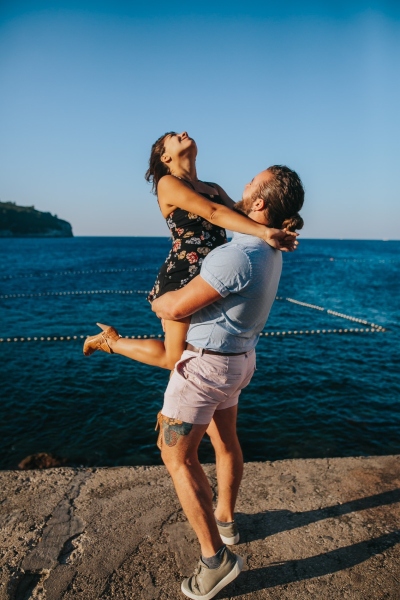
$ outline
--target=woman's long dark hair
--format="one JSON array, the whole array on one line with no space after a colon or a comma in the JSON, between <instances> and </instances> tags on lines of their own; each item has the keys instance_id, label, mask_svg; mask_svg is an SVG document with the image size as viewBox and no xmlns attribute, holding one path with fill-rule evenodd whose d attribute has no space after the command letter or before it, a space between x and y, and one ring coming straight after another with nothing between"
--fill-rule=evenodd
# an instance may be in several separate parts
<instances>
[{"instance_id":1,"label":"woman's long dark hair","mask_svg":"<svg viewBox=\"0 0 400 600\"><path fill-rule=\"evenodd\" d=\"M145 179L152 184L152 192L157 195L157 186L160 179L171 172L168 167L164 162L161 161L161 156L164 154L165 150L164 142L166 137L170 135L176 135L176 132L167 132L158 138L154 144L152 145L148 168L145 175Z\"/></svg>"}]
</instances>

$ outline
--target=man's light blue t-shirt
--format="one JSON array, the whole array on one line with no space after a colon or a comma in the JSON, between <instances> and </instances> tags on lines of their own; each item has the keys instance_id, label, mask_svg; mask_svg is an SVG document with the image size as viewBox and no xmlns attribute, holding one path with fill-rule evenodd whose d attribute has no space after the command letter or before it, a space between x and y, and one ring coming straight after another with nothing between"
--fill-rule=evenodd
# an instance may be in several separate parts
<instances>
[{"instance_id":1,"label":"man's light blue t-shirt","mask_svg":"<svg viewBox=\"0 0 400 600\"><path fill-rule=\"evenodd\" d=\"M194 346L229 353L249 351L256 346L260 333L264 327L277 292L282 266L282 257L281 252L272 248L262 240L253 236L235 233L232 241L213 250L205 259L201 268L200 276L216 290L223 298L193 314L187 336L187 341Z\"/></svg>"}]
</instances>

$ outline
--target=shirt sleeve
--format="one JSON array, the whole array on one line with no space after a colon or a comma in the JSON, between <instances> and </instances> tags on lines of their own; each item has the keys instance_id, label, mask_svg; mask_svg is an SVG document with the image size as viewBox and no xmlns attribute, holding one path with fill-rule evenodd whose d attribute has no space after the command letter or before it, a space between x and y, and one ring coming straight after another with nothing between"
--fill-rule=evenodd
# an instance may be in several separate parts
<instances>
[{"instance_id":1,"label":"shirt sleeve","mask_svg":"<svg viewBox=\"0 0 400 600\"><path fill-rule=\"evenodd\" d=\"M223 246L216 248L207 256L203 262L200 273L201 277L219 293L222 297L226 297L229 293L236 293L244 289L248 284L251 278L251 263L246 253L231 242Z\"/></svg>"}]
</instances>

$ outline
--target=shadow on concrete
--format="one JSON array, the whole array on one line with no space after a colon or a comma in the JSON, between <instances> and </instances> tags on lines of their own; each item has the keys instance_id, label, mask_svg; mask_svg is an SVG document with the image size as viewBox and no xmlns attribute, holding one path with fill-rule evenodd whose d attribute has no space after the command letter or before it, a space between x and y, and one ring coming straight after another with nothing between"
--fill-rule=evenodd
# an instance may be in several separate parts
<instances>
[{"instance_id":1,"label":"shadow on concrete","mask_svg":"<svg viewBox=\"0 0 400 600\"><path fill-rule=\"evenodd\" d=\"M355 500L345 503L300 513L286 510L277 510L248 515L243 513L237 513L236 518L241 535L241 541L247 543L286 531L302 527L321 520L337 517L354 512L400 502L400 489L394 489L394 490Z\"/></svg>"},{"instance_id":2,"label":"shadow on concrete","mask_svg":"<svg viewBox=\"0 0 400 600\"><path fill-rule=\"evenodd\" d=\"M382 536L325 553L304 559L287 561L279 564L274 564L242 573L239 579L228 587L217 596L220 600L224 598L233 597L303 580L319 577L352 567L369 559L372 555L380 553L400 542L400 530Z\"/></svg>"}]
</instances>

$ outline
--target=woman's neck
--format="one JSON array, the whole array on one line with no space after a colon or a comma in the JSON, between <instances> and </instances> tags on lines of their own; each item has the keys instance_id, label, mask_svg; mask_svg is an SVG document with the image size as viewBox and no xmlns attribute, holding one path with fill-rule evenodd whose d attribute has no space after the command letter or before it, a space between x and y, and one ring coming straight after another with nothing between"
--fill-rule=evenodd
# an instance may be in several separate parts
<instances>
[{"instance_id":1,"label":"woman's neck","mask_svg":"<svg viewBox=\"0 0 400 600\"><path fill-rule=\"evenodd\" d=\"M175 176L192 182L196 182L198 180L197 176L196 167L195 163L188 158L184 158L179 161L179 164L171 165L170 170L171 174Z\"/></svg>"}]
</instances>

